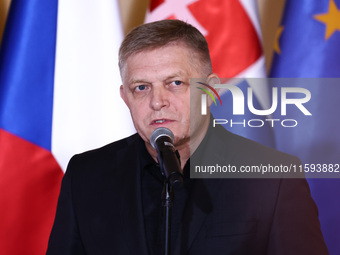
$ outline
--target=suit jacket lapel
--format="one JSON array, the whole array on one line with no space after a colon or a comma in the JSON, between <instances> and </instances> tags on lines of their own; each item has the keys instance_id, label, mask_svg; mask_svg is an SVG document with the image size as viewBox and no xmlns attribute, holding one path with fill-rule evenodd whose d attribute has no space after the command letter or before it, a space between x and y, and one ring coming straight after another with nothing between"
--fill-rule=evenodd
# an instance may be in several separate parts
<instances>
[{"instance_id":1,"label":"suit jacket lapel","mask_svg":"<svg viewBox=\"0 0 340 255\"><path fill-rule=\"evenodd\" d=\"M194 240L198 233L204 226L205 221L208 215L213 211L214 199L215 195L218 191L222 180L210 179L212 180L202 179L196 179L193 188L190 193L189 197L188 202L185 208L183 220L183 228L181 234L178 239L176 243L179 244L175 249L176 252L173 254L181 254L179 248L182 252L190 250L190 248Z\"/></svg>"},{"instance_id":2,"label":"suit jacket lapel","mask_svg":"<svg viewBox=\"0 0 340 255\"><path fill-rule=\"evenodd\" d=\"M220 189L221 184L223 183L223 179L195 179L195 182L190 194L187 205L185 209L183 221L183 228L181 240L176 240L181 243L180 247L181 251L188 251L198 233L202 228L207 217L214 209L213 207L219 201L215 201L216 194ZM197 150L192 156L190 162L206 165L212 165L222 161L227 162L232 160L232 153L233 144L230 144L230 139L228 139L228 132L222 128L218 128L214 129L210 126L206 136ZM223 148L223 152L221 150L216 148ZM177 253L173 254L180 254L177 248Z\"/></svg>"},{"instance_id":3,"label":"suit jacket lapel","mask_svg":"<svg viewBox=\"0 0 340 255\"><path fill-rule=\"evenodd\" d=\"M130 254L148 254L147 244L146 239L144 221L142 206L141 183L141 172L138 155L139 148L139 144L141 141L137 140L128 146L127 154L123 155L122 164L120 168L122 172L122 186L121 215L123 223L123 226L127 226L122 231L125 236L130 249Z\"/></svg>"}]
</instances>

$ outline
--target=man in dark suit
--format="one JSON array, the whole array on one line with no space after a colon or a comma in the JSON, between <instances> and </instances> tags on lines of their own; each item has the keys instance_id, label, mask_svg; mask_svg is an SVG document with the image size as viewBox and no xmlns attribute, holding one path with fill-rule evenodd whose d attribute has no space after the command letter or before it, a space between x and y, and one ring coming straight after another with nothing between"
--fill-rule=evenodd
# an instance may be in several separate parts
<instances>
[{"instance_id":1,"label":"man in dark suit","mask_svg":"<svg viewBox=\"0 0 340 255\"><path fill-rule=\"evenodd\" d=\"M328 254L321 232L316 205L310 195L308 184L303 178L248 178L190 179L190 164L212 164L240 166L265 164L276 165L301 163L295 157L276 151L249 140L230 133L221 127L212 127L212 117L190 109L190 104L200 108L201 89L190 89L190 78L201 78L204 83L213 85L219 82L218 76L212 72L207 42L197 29L183 22L175 20L166 20L139 26L127 35L120 48L119 63L123 84L120 89L121 96L129 108L137 134L95 150L76 155L71 160L63 180L54 225L50 237L47 254L162 254L164 249L164 214L161 203L161 194L165 178L157 163L157 153L149 141L151 133L158 127L168 127L175 135L174 144L179 153L184 181L183 188L175 191L171 228L171 250L173 254Z\"/></svg>"}]
</instances>

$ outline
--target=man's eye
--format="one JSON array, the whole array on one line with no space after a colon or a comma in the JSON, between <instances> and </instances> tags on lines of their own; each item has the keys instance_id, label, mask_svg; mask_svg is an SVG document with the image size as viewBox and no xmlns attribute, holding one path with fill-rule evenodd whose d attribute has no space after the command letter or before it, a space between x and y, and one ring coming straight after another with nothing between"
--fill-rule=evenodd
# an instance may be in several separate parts
<instances>
[{"instance_id":1,"label":"man's eye","mask_svg":"<svg viewBox=\"0 0 340 255\"><path fill-rule=\"evenodd\" d=\"M173 81L172 84L176 86L182 85L182 81L176 80L177 81Z\"/></svg>"},{"instance_id":2,"label":"man's eye","mask_svg":"<svg viewBox=\"0 0 340 255\"><path fill-rule=\"evenodd\" d=\"M146 85L140 85L136 87L137 92L138 91L142 91L146 89Z\"/></svg>"}]
</instances>

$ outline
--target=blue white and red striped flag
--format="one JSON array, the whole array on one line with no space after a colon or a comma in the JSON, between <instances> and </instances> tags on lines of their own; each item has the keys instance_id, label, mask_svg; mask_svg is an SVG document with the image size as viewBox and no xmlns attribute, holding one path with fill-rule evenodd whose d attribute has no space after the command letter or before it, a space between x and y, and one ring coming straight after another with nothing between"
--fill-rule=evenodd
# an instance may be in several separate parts
<instances>
[{"instance_id":1,"label":"blue white and red striped flag","mask_svg":"<svg viewBox=\"0 0 340 255\"><path fill-rule=\"evenodd\" d=\"M109 0L97 2L89 0L76 1L58 0L32 0L28 1L12 0L0 53L0 241L0 254L45 254L49 235L53 222L60 183L68 161L73 154L100 146L128 135L134 131L128 111L119 95L120 78L118 68L118 48L123 36L118 9L118 2Z\"/></svg>"}]
</instances>

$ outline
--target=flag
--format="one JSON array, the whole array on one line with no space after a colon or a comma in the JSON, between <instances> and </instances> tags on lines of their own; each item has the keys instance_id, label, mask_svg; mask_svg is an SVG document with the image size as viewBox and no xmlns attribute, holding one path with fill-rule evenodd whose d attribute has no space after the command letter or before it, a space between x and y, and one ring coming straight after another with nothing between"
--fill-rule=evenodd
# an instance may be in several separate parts
<instances>
[{"instance_id":1,"label":"flag","mask_svg":"<svg viewBox=\"0 0 340 255\"><path fill-rule=\"evenodd\" d=\"M292 116L300 122L297 127L290 129L281 128L275 131L277 149L296 155L306 164L320 165L331 165L340 163L340 138L339 127L340 123L339 112L340 104L338 98L340 93L339 80L334 78L340 78L340 0L309 1L305 0L298 1L288 0L286 3L282 23L278 29L274 46L275 52L271 73L271 77L283 77L314 78L301 80L295 84L308 83L306 87L311 93L311 99L308 106L312 115L307 122L300 116ZM340 179L308 179L311 189L312 195L318 206L322 232L331 255L340 252L340 245L338 241L340 230L340 204L339 200L340 192ZM317 78L327 78L322 80Z\"/></svg>"},{"instance_id":2,"label":"flag","mask_svg":"<svg viewBox=\"0 0 340 255\"><path fill-rule=\"evenodd\" d=\"M182 1L178 0L152 0L146 15L145 23L165 19L179 19L187 22L199 29L201 33L205 36L209 45L210 53L212 60L213 70L222 77L227 78L238 76L245 77L265 77L264 60L261 43L260 28L255 1L233 0L228 1L216 0L186 0Z\"/></svg>"},{"instance_id":3,"label":"flag","mask_svg":"<svg viewBox=\"0 0 340 255\"><path fill-rule=\"evenodd\" d=\"M248 79L251 78L266 78L265 62L262 47L262 39L260 26L258 16L256 1L240 0L227 0L229 1L218 0L152 0L146 15L145 23L165 19L179 19L191 24L200 30L205 37L208 43L212 62L213 71L219 75L224 81L234 77L241 78L248 78L246 81L241 81L239 85L245 95L247 94L247 88L251 87L254 92L254 103L258 105L258 109L267 109L269 104L269 92L267 86L259 86L255 79ZM227 125L224 127L232 132L252 139L272 147L275 146L271 127L255 128L249 127L247 121L254 118L253 114L248 113L240 118L234 119L234 122L242 123L233 126ZM222 105L212 105L211 110L215 118L221 118L230 120L232 118L231 107L231 93L222 90L221 97ZM242 125L244 120L247 125Z\"/></svg>"},{"instance_id":4,"label":"flag","mask_svg":"<svg viewBox=\"0 0 340 255\"><path fill-rule=\"evenodd\" d=\"M12 0L0 51L0 239L0 250L2 254L45 254L48 238L52 227L61 180L68 161L73 154L104 145L134 132L129 116L128 110L119 96L119 86L121 82L118 71L118 48L123 36L118 8L118 2L109 0L96 2L89 0L82 1L52 0L34 0L28 1Z\"/></svg>"}]
</instances>

